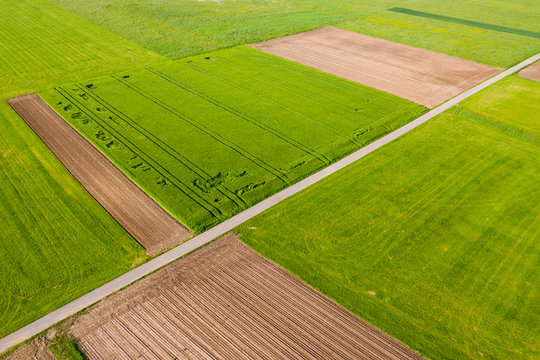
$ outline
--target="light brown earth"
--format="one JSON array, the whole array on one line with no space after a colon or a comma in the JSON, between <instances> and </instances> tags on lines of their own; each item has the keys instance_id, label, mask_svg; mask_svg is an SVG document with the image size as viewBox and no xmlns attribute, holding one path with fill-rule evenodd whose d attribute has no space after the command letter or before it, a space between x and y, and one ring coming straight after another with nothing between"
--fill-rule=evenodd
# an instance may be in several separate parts
<instances>
[{"instance_id":1,"label":"light brown earth","mask_svg":"<svg viewBox=\"0 0 540 360\"><path fill-rule=\"evenodd\" d=\"M244 245L233 235L228 235L173 263L124 290L104 300L76 319L70 331L90 359L294 359L423 359L418 354L363 321L284 270Z\"/></svg>"},{"instance_id":2,"label":"light brown earth","mask_svg":"<svg viewBox=\"0 0 540 360\"><path fill-rule=\"evenodd\" d=\"M518 76L524 78L537 81L540 82L540 61L538 61L522 70L518 73Z\"/></svg>"},{"instance_id":3,"label":"light brown earth","mask_svg":"<svg viewBox=\"0 0 540 360\"><path fill-rule=\"evenodd\" d=\"M51 344L50 340L49 340L43 336L39 336L28 343L22 346L10 354L5 357L2 357L2 360L57 360L57 357L51 352L49 348Z\"/></svg>"},{"instance_id":4,"label":"light brown earth","mask_svg":"<svg viewBox=\"0 0 540 360\"><path fill-rule=\"evenodd\" d=\"M431 51L397 43L331 27L324 28L250 45L255 48L314 68L338 76L387 92L431 108L437 105L503 70L502 69L481 64Z\"/></svg>"},{"instance_id":5,"label":"light brown earth","mask_svg":"<svg viewBox=\"0 0 540 360\"><path fill-rule=\"evenodd\" d=\"M126 176L96 148L59 116L43 101L35 93L7 100L8 102L49 148L68 170L129 234L144 247L149 255L153 255L163 251L191 237L192 233L177 221Z\"/></svg>"}]
</instances>

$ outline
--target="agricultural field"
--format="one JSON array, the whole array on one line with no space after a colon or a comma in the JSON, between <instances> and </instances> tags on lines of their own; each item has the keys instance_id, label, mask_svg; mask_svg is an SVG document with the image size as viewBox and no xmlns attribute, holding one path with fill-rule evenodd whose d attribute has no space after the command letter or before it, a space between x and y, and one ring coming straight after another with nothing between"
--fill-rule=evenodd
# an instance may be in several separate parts
<instances>
[{"instance_id":1,"label":"agricultural field","mask_svg":"<svg viewBox=\"0 0 540 360\"><path fill-rule=\"evenodd\" d=\"M1 338L140 265L164 264L196 241L148 264L149 257L217 224L420 116L427 108L538 52L540 45L539 1L531 0L479 0L443 2L424 0L329 1L321 0L3 0L0 7L0 268L0 349L15 342ZM232 234L169 265L37 337L11 355L16 359L39 353L52 358L83 357L79 344L89 357L185 356L226 354L233 358L289 354L317 358L357 358L367 353L402 359L425 358L540 359L539 271L540 199L540 83L525 78L538 79L538 62L514 76L506 78L399 139L240 226L236 232L243 244ZM282 36L330 26L356 38L396 42L381 51L367 43L352 53L347 44L293 49L310 59L313 68L257 50L254 45ZM405 78L439 94L454 86L456 90L434 100L407 82L400 87L416 99L346 77L359 64L372 60L362 76ZM449 80L464 77L457 65L440 61L449 57L472 66L467 82ZM333 75L315 69L324 59L308 50L324 53L326 66L344 70ZM404 50L399 63L395 44L416 46L414 54ZM384 71L370 71L379 62L387 62ZM22 114L33 115L23 121L6 102ZM16 105L22 99L33 99L33 104ZM422 55L437 51L438 60Z\"/></svg>"},{"instance_id":2,"label":"agricultural field","mask_svg":"<svg viewBox=\"0 0 540 360\"><path fill-rule=\"evenodd\" d=\"M89 359L95 359L225 359L251 359L265 357L276 359L292 358L311 359L356 359L421 360L422 358L402 344L385 335L302 282L296 277L258 254L229 234L144 279L125 291L118 293L89 309L71 323L68 330Z\"/></svg>"},{"instance_id":3,"label":"agricultural field","mask_svg":"<svg viewBox=\"0 0 540 360\"><path fill-rule=\"evenodd\" d=\"M41 141L4 102L0 107L0 222L2 231L0 245L1 259L0 266L0 338L121 274L144 261L146 257L144 251L71 176L68 172Z\"/></svg>"},{"instance_id":4,"label":"agricultural field","mask_svg":"<svg viewBox=\"0 0 540 360\"><path fill-rule=\"evenodd\" d=\"M319 29L283 37L251 45L257 49L371 87L409 100L427 107L432 108L496 74L502 71L502 69L427 50L332 27L324 27Z\"/></svg>"},{"instance_id":5,"label":"agricultural field","mask_svg":"<svg viewBox=\"0 0 540 360\"><path fill-rule=\"evenodd\" d=\"M238 230L243 241L262 255L276 262L362 318L431 359L466 358L499 359L537 359L540 355L539 278L540 195L540 118L534 114L540 114L540 83L511 76L486 89L399 139L240 226Z\"/></svg>"},{"instance_id":6,"label":"agricultural field","mask_svg":"<svg viewBox=\"0 0 540 360\"><path fill-rule=\"evenodd\" d=\"M41 92L40 96L66 120L99 148L136 183L181 222L194 231L202 231L263 199L279 190L410 121L425 111L424 107L386 93L358 84L246 47L240 47L220 51L97 80L59 87Z\"/></svg>"},{"instance_id":7,"label":"agricultural field","mask_svg":"<svg viewBox=\"0 0 540 360\"><path fill-rule=\"evenodd\" d=\"M130 68L140 67L164 61L162 57L151 52L80 18L46 0L3 0L0 9L0 36L1 40L0 53L0 100L51 87L55 85Z\"/></svg>"},{"instance_id":8,"label":"agricultural field","mask_svg":"<svg viewBox=\"0 0 540 360\"><path fill-rule=\"evenodd\" d=\"M498 67L508 67L536 53L540 45L540 23L538 19L540 4L537 0L464 0L439 2L430 0L384 0L366 1L344 0L290 0L286 1L250 0L199 1L195 0L99 0L90 1L70 0L52 0L57 4L138 44L169 58L176 59L228 47L258 42L329 25L361 33L439 52Z\"/></svg>"}]
</instances>

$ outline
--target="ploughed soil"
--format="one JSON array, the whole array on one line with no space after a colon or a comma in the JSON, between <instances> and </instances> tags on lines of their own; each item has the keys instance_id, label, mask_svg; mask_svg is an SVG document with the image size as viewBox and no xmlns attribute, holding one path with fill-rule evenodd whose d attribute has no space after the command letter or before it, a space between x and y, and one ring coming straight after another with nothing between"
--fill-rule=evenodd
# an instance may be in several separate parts
<instances>
[{"instance_id":1,"label":"ploughed soil","mask_svg":"<svg viewBox=\"0 0 540 360\"><path fill-rule=\"evenodd\" d=\"M518 73L518 76L524 78L537 81L540 82L540 61L538 61L522 70Z\"/></svg>"},{"instance_id":2,"label":"ploughed soil","mask_svg":"<svg viewBox=\"0 0 540 360\"><path fill-rule=\"evenodd\" d=\"M5 357L1 357L2 360L57 360L57 358L52 352L49 348L52 344L50 340L43 336L39 336L19 348Z\"/></svg>"},{"instance_id":3,"label":"ploughed soil","mask_svg":"<svg viewBox=\"0 0 540 360\"><path fill-rule=\"evenodd\" d=\"M153 255L163 251L191 237L192 233L177 221L126 176L96 148L59 116L43 101L35 94L29 94L8 100L8 102L49 148L68 170L129 234L144 247L149 255Z\"/></svg>"},{"instance_id":4,"label":"ploughed soil","mask_svg":"<svg viewBox=\"0 0 540 360\"><path fill-rule=\"evenodd\" d=\"M255 48L314 68L353 81L390 93L431 108L451 98L469 88L503 70L502 69L485 65L427 50L418 48L331 27L325 27L319 29L251 45Z\"/></svg>"},{"instance_id":5,"label":"ploughed soil","mask_svg":"<svg viewBox=\"0 0 540 360\"><path fill-rule=\"evenodd\" d=\"M293 359L423 359L420 356L399 342L371 326L304 283L296 277L260 255L242 243L233 235L228 235L173 263L122 291L102 301L77 318L69 331L89 359Z\"/></svg>"}]
</instances>

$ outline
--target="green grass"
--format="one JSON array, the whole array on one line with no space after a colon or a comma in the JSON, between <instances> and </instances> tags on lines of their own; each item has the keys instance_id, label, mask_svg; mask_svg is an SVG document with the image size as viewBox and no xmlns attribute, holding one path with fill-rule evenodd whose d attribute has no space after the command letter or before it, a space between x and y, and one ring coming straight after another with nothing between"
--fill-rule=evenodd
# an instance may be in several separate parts
<instances>
[{"instance_id":1,"label":"green grass","mask_svg":"<svg viewBox=\"0 0 540 360\"><path fill-rule=\"evenodd\" d=\"M52 0L56 3L140 45L173 59L211 51L221 48L251 43L328 25L332 25L366 34L433 50L496 66L508 67L537 52L540 47L540 23L538 19L540 4L537 0L466 0L450 1L414 0L385 0L367 1L345 0L291 0L287 1L243 0L208 1L188 0ZM417 16L388 10L395 7L400 7L433 14L435 17Z\"/></svg>"},{"instance_id":2,"label":"green grass","mask_svg":"<svg viewBox=\"0 0 540 360\"><path fill-rule=\"evenodd\" d=\"M224 50L134 72L127 72L108 78L62 87L39 93L56 111L104 152L137 183L182 222L195 231L201 231L254 204L290 184L306 176L415 118L427 109L403 99L246 47Z\"/></svg>"},{"instance_id":3,"label":"green grass","mask_svg":"<svg viewBox=\"0 0 540 360\"><path fill-rule=\"evenodd\" d=\"M0 338L125 272L145 259L144 251L103 209L79 184L56 159L41 141L6 104L0 104L0 221L2 231L0 245L1 260L0 266Z\"/></svg>"},{"instance_id":4,"label":"green grass","mask_svg":"<svg viewBox=\"0 0 540 360\"><path fill-rule=\"evenodd\" d=\"M511 77L483 91L403 137L244 224L238 229L242 240L257 251L293 272L364 319L432 359L537 359L540 355L539 277L540 261L540 141L538 136L540 105L540 83Z\"/></svg>"},{"instance_id":5,"label":"green grass","mask_svg":"<svg viewBox=\"0 0 540 360\"><path fill-rule=\"evenodd\" d=\"M113 72L163 61L164 58L103 29L45 0L3 0L0 9L0 100L46 88L59 84Z\"/></svg>"}]
</instances>

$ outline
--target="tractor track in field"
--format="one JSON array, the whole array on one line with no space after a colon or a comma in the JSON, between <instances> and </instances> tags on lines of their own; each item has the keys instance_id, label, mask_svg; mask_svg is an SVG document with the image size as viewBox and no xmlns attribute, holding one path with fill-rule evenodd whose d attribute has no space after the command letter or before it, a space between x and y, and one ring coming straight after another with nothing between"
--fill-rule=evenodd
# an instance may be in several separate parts
<instances>
[{"instance_id":1,"label":"tractor track in field","mask_svg":"<svg viewBox=\"0 0 540 360\"><path fill-rule=\"evenodd\" d=\"M59 116L44 102L36 94L29 94L8 100L8 102L64 165L68 170L83 186L137 242L141 244L149 255L155 255L189 238L194 234L178 222L125 175L96 148Z\"/></svg>"},{"instance_id":2,"label":"tractor track in field","mask_svg":"<svg viewBox=\"0 0 540 360\"><path fill-rule=\"evenodd\" d=\"M233 235L227 235L195 253L183 258L123 291L101 302L76 319L70 330L89 359L211 359L297 358L310 359L423 359L419 355L391 337L381 332L304 283L299 279L244 245Z\"/></svg>"},{"instance_id":3,"label":"tractor track in field","mask_svg":"<svg viewBox=\"0 0 540 360\"><path fill-rule=\"evenodd\" d=\"M149 155L107 122L101 119L63 88L56 88L56 91L65 99L75 106L90 119L100 126L104 130L108 132L112 136L127 149L140 158L157 173L184 194L197 203L214 217L219 217L221 213L219 209L214 206L194 192L192 188L183 181L172 174L166 169L161 166ZM192 171L192 169L188 166L185 167ZM117 116L119 114L112 112Z\"/></svg>"}]
</instances>

